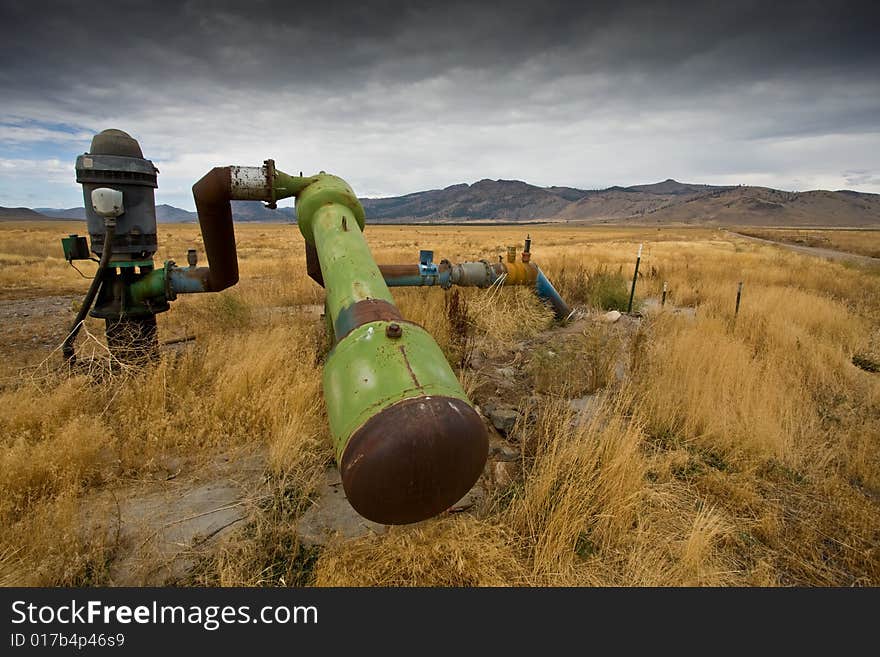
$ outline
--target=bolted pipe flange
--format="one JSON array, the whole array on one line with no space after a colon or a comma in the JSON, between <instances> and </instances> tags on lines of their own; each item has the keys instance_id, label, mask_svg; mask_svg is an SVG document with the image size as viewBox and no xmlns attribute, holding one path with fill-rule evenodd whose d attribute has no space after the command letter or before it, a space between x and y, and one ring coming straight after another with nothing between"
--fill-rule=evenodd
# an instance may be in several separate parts
<instances>
[{"instance_id":1,"label":"bolted pipe flange","mask_svg":"<svg viewBox=\"0 0 880 657\"><path fill-rule=\"evenodd\" d=\"M402 328L399 324L395 323L389 323L386 328L386 336L391 339L399 339L402 335Z\"/></svg>"},{"instance_id":2,"label":"bolted pipe flange","mask_svg":"<svg viewBox=\"0 0 880 657\"><path fill-rule=\"evenodd\" d=\"M274 184L276 172L274 159L268 159L264 161L264 167L269 194L265 208L276 209L277 207L276 196Z\"/></svg>"}]
</instances>

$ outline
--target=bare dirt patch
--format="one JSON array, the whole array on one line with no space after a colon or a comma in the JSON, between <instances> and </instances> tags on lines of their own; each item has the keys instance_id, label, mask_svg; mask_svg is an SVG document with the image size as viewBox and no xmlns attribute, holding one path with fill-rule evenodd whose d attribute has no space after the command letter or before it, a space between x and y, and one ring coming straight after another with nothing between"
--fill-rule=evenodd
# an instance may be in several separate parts
<instances>
[{"instance_id":1,"label":"bare dirt patch","mask_svg":"<svg viewBox=\"0 0 880 657\"><path fill-rule=\"evenodd\" d=\"M74 305L81 301L81 295L61 295L5 300L0 300L0 357L4 360L19 359L24 352L32 359L37 355L46 355L63 341L74 315Z\"/></svg>"}]
</instances>

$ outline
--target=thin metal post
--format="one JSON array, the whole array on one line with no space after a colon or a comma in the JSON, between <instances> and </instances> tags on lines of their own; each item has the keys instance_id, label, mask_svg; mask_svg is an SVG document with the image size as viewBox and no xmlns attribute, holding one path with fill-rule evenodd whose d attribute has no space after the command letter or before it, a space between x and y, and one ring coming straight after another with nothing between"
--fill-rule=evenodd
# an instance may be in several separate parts
<instances>
[{"instance_id":1,"label":"thin metal post","mask_svg":"<svg viewBox=\"0 0 880 657\"><path fill-rule=\"evenodd\" d=\"M667 282L664 281L662 290L661 307L665 306L665 302L666 300L668 287L667 286Z\"/></svg>"},{"instance_id":2,"label":"thin metal post","mask_svg":"<svg viewBox=\"0 0 880 657\"><path fill-rule=\"evenodd\" d=\"M738 287L736 299L735 310L735 319L738 315L740 306L741 296L743 286L743 282L739 282Z\"/></svg>"},{"instance_id":3,"label":"thin metal post","mask_svg":"<svg viewBox=\"0 0 880 657\"><path fill-rule=\"evenodd\" d=\"M637 278L640 261L642 252L643 244L640 244L638 251L637 257L629 300L627 312L631 314L632 309Z\"/></svg>"}]
</instances>

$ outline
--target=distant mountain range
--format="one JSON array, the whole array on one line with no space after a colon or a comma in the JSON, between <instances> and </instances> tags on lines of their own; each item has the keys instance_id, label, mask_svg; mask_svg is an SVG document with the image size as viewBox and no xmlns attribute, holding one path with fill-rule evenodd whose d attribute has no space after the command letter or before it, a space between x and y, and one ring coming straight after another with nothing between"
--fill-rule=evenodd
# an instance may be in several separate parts
<instances>
[{"instance_id":1,"label":"distant mountain range","mask_svg":"<svg viewBox=\"0 0 880 657\"><path fill-rule=\"evenodd\" d=\"M245 201L232 201L234 219L238 221L269 222L295 222L295 213L293 208L280 208L276 210L271 210L265 207L262 203ZM157 220L161 223L184 223L197 221L197 213L165 204L158 204L156 208ZM34 208L33 211L50 219L85 219L85 211L83 207L66 209L48 208Z\"/></svg>"},{"instance_id":2,"label":"distant mountain range","mask_svg":"<svg viewBox=\"0 0 880 657\"><path fill-rule=\"evenodd\" d=\"M590 190L556 186L538 187L521 181L484 179L472 184L458 184L442 189L418 192L396 197L361 199L369 221L377 223L433 223L551 221L555 222L665 224L669 223L781 226L880 226L880 195L846 190L794 192L751 186L720 186L681 183L671 179L653 184ZM259 202L233 201L233 216L239 222L295 222L294 208L267 209ZM40 208L0 208L0 219L84 219L84 208L66 209ZM156 215L161 223L197 222L196 213L168 205L158 205Z\"/></svg>"}]
</instances>

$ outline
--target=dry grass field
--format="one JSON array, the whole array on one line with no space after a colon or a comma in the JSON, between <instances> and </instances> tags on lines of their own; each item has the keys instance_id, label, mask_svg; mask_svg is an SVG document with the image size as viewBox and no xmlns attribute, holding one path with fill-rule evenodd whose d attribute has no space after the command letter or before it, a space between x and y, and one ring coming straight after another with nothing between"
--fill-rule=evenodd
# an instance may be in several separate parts
<instances>
[{"instance_id":1,"label":"dry grass field","mask_svg":"<svg viewBox=\"0 0 880 657\"><path fill-rule=\"evenodd\" d=\"M530 226L534 259L583 317L570 327L554 327L548 311L527 290L463 290L458 313L448 313L449 292L438 289L393 291L404 315L431 330L481 409L504 399L519 410L513 430L492 440L516 457L503 461L490 457L479 503L425 522L309 545L298 530L333 462L320 386L321 361L328 349L319 310L324 292L306 276L303 239L291 225L238 225L241 282L223 294L180 297L158 321L162 341L194 335L196 340L164 348L161 360L141 371L106 373L101 323L90 319L76 346L89 369L65 372L58 347L88 282L64 263L59 238L85 229L80 222L0 223L0 584L79 585L170 582L193 585L577 585L755 585L880 586L880 373L880 320L880 271L816 258L726 236L712 229ZM186 571L157 581L161 556L147 537L132 539L120 525L132 498L196 479L218 486L246 480L242 516L219 534L190 540ZM493 259L526 236L521 226L367 226L367 239L379 263L415 262L420 248L433 248L437 260ZM159 259L185 260L186 248L201 245L196 225L161 225ZM598 320L604 309L625 304L636 248L645 242L636 298L641 317L625 317L613 324ZM744 282L741 310L734 318L736 287ZM197 514L182 510L165 528ZM664 280L670 288L664 308L658 302Z\"/></svg>"}]
</instances>

